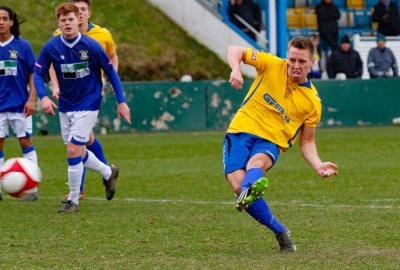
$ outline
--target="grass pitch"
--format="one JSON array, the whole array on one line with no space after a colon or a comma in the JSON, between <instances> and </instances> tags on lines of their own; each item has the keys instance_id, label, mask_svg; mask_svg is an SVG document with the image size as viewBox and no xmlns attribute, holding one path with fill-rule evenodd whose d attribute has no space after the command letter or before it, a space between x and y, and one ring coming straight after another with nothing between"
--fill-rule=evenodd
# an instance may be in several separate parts
<instances>
[{"instance_id":1,"label":"grass pitch","mask_svg":"<svg viewBox=\"0 0 400 270\"><path fill-rule=\"evenodd\" d=\"M376 128L320 129L316 135L321 159L339 164L340 176L326 179L319 178L302 158L297 145L286 153L282 154L277 164L267 175L270 181L269 189L265 197L277 218L292 231L292 236L298 247L298 253L281 255L272 233L244 214L235 209L235 199L223 175L221 148L224 134L217 132L112 135L100 137L109 161L121 167L116 196L112 201L105 201L101 177L95 173L88 171L86 183L87 198L80 203L80 213L62 214L56 212L62 205L59 198L67 192L67 166L65 149L59 137L34 137L44 178L40 190L40 201L23 203L7 196L0 203L0 269L242 269L396 269L400 264L400 234L398 229L400 212L399 183L400 129L389 127ZM16 138L6 140L5 157L21 156Z\"/></svg>"}]
</instances>

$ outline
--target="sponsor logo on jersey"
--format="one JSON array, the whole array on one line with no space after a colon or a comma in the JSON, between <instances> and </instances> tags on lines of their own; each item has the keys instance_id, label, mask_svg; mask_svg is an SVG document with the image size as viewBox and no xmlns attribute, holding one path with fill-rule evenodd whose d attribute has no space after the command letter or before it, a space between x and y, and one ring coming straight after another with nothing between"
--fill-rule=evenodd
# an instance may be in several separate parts
<instances>
[{"instance_id":1,"label":"sponsor logo on jersey","mask_svg":"<svg viewBox=\"0 0 400 270\"><path fill-rule=\"evenodd\" d=\"M17 76L17 61L13 60L7 60L3 61L0 61L0 76Z\"/></svg>"},{"instance_id":2,"label":"sponsor logo on jersey","mask_svg":"<svg viewBox=\"0 0 400 270\"><path fill-rule=\"evenodd\" d=\"M81 63L65 64L61 64L61 69L63 76L64 79L76 79L85 77L90 75L90 71L88 62L79 62Z\"/></svg>"},{"instance_id":3,"label":"sponsor logo on jersey","mask_svg":"<svg viewBox=\"0 0 400 270\"><path fill-rule=\"evenodd\" d=\"M290 123L290 121L291 121L289 117L286 113L283 107L273 98L268 94L265 94L264 97L264 99L267 103L268 104L273 107L274 110L280 114L282 118L286 123Z\"/></svg>"}]
</instances>

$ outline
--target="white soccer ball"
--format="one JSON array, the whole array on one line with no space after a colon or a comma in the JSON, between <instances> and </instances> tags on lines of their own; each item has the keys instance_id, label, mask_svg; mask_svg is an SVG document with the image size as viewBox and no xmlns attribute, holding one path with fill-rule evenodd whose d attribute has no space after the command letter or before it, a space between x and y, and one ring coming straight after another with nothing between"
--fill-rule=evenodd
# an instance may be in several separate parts
<instances>
[{"instance_id":1,"label":"white soccer ball","mask_svg":"<svg viewBox=\"0 0 400 270\"><path fill-rule=\"evenodd\" d=\"M20 197L27 194L32 194L40 184L42 178L42 174L40 169L38 165L32 161L24 158L11 158L6 161L2 167L0 171L0 180L1 188L2 192L5 192L14 197Z\"/></svg>"}]
</instances>

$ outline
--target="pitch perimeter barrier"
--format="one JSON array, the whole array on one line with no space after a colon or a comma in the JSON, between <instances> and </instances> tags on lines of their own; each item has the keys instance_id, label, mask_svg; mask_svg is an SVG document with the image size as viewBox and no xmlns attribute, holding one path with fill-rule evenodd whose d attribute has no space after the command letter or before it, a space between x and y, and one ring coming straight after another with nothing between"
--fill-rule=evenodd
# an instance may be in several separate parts
<instances>
[{"instance_id":1,"label":"pitch perimeter barrier","mask_svg":"<svg viewBox=\"0 0 400 270\"><path fill-rule=\"evenodd\" d=\"M128 125L125 121L116 117L116 99L108 86L103 96L102 106L95 129L96 133L104 134L113 133L125 133L143 131L185 131L208 130L225 130L241 103L252 80L246 80L243 89L239 91L232 88L226 80L217 80L213 81L183 82L127 82L123 84L127 102L131 110L132 124ZM317 88L323 104L323 112L320 126L324 127L345 126L383 126L392 125L393 119L400 117L400 79L377 79L373 80L317 80L313 82ZM60 132L58 116L49 116L42 112L39 100L36 107L37 111L34 117L34 133L39 134L59 134Z\"/></svg>"}]
</instances>

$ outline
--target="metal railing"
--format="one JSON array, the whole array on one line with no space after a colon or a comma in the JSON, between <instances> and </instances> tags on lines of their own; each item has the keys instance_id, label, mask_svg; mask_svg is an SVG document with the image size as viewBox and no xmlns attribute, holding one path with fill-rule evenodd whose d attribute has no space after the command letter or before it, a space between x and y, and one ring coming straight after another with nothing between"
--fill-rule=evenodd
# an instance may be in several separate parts
<instances>
[{"instance_id":1,"label":"metal railing","mask_svg":"<svg viewBox=\"0 0 400 270\"><path fill-rule=\"evenodd\" d=\"M227 12L229 5L229 0L196 0L200 3L221 19L223 21L231 28L257 49L267 50L268 43L268 39L266 38L265 31L258 31L242 18L238 15L234 13L234 17L256 36L256 40L254 40L250 37L242 30L234 24L231 21Z\"/></svg>"},{"instance_id":2,"label":"metal railing","mask_svg":"<svg viewBox=\"0 0 400 270\"><path fill-rule=\"evenodd\" d=\"M249 30L256 35L256 42L264 49L266 49L268 42L268 41L264 35L260 33L262 33L262 32L257 30L253 27L247 22L237 14L235 12L234 17L241 23Z\"/></svg>"}]
</instances>

